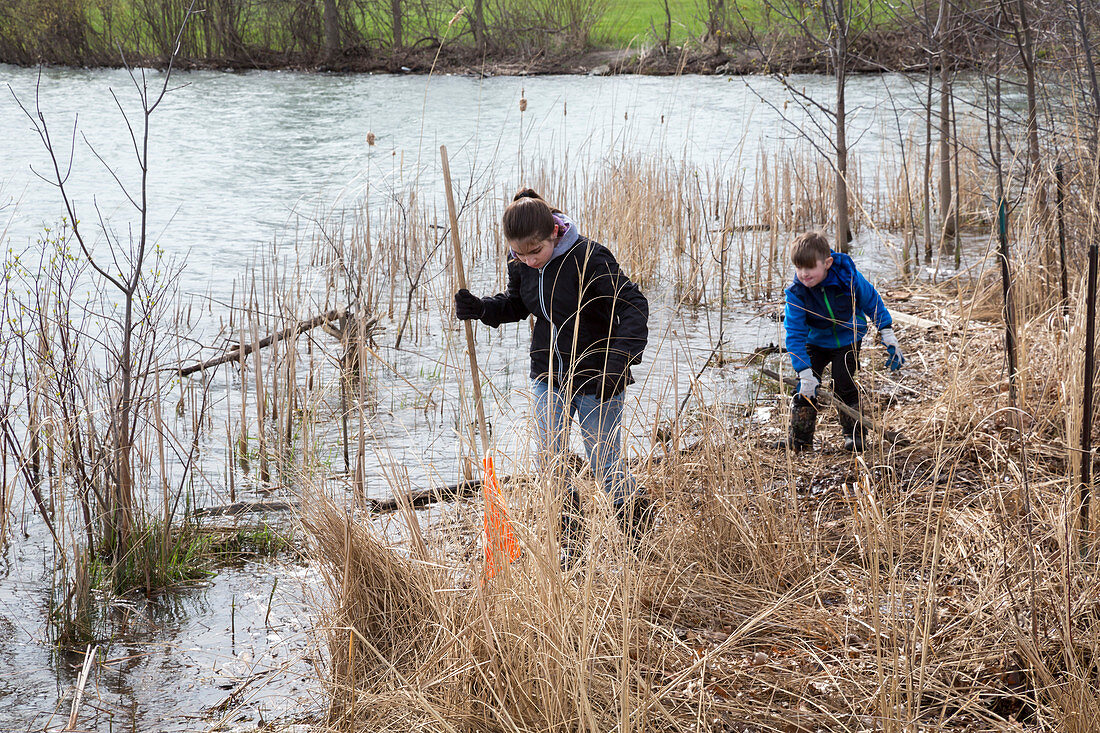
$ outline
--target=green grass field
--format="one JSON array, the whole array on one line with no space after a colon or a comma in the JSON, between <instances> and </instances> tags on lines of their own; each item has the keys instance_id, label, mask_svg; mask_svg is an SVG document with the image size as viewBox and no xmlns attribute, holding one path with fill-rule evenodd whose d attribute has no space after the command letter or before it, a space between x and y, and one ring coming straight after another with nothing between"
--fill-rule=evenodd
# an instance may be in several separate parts
<instances>
[{"instance_id":1,"label":"green grass field","mask_svg":"<svg viewBox=\"0 0 1100 733\"><path fill-rule=\"evenodd\" d=\"M668 20L663 0L610 0L603 18L593 29L592 40L596 45L616 47L634 47L651 44L664 36ZM699 0L669 0L669 9L671 16L671 43L678 45L688 39L700 37L705 29L705 10Z\"/></svg>"},{"instance_id":2,"label":"green grass field","mask_svg":"<svg viewBox=\"0 0 1100 733\"><path fill-rule=\"evenodd\" d=\"M590 40L594 45L608 47L633 47L652 44L663 39L670 19L666 15L664 0L609 0L603 18L595 24ZM798 24L780 14L795 11L799 6L791 5L782 7L766 0L726 0L726 29L737 36L747 22L754 33L775 32L798 34ZM702 38L705 32L707 15L710 11L705 0L669 0L668 12L671 17L670 41L674 45ZM899 11L881 0L854 0L849 4L852 14L852 28L856 31L891 23ZM799 10L811 27L820 27L822 20L820 7L808 4Z\"/></svg>"}]
</instances>

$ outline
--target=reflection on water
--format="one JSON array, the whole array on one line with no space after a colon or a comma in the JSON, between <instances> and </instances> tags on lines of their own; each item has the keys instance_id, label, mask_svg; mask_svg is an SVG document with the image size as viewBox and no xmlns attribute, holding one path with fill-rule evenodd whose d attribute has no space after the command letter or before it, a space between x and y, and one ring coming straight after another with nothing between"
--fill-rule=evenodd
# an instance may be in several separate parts
<instances>
[{"instance_id":1,"label":"reflection on water","mask_svg":"<svg viewBox=\"0 0 1100 733\"><path fill-rule=\"evenodd\" d=\"M223 570L207 582L146 601L115 604L111 609L114 640L99 641L96 665L87 685L80 715L81 729L199 731L229 715L229 722L258 724L261 718L310 712L309 690L313 687L315 650L307 633L311 615L303 591L318 590L313 572L303 566L268 560ZM85 655L71 651L54 652L43 644L45 631L36 615L9 602L21 599L29 602L40 588L28 587L26 594L5 595L0 622L0 725L4 730L59 729L69 717L73 689Z\"/></svg>"}]
</instances>

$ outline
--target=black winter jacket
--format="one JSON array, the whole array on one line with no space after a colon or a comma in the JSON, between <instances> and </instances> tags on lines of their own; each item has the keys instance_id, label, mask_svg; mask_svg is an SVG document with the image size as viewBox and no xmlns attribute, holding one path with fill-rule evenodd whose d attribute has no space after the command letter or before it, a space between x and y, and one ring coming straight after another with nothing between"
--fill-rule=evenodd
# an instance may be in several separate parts
<instances>
[{"instance_id":1,"label":"black winter jacket","mask_svg":"<svg viewBox=\"0 0 1100 733\"><path fill-rule=\"evenodd\" d=\"M639 362L648 339L648 303L638 286L622 273L613 254L603 245L581 236L569 250L553 258L542 269L534 269L510 257L508 264L508 287L507 292L481 299L485 309L480 320L491 327L518 321L533 313L536 318L530 349L532 378L550 381L557 387L565 387L575 394L600 394L604 373L618 378L615 395L633 382L629 367Z\"/></svg>"}]
</instances>

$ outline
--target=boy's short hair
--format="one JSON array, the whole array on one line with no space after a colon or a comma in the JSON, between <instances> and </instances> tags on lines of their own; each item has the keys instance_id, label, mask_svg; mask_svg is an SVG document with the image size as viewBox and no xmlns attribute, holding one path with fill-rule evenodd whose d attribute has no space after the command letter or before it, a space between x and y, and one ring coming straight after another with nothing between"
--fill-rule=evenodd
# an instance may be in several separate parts
<instances>
[{"instance_id":1,"label":"boy's short hair","mask_svg":"<svg viewBox=\"0 0 1100 733\"><path fill-rule=\"evenodd\" d=\"M809 269L831 256L831 250L828 239L821 231L810 231L800 235L793 241L790 251L791 262L795 267Z\"/></svg>"}]
</instances>

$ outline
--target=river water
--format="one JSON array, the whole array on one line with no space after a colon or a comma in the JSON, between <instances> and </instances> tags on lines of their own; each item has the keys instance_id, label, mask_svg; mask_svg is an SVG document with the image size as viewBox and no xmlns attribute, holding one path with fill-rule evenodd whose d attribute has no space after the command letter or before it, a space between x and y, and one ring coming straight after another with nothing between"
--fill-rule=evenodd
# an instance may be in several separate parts
<instances>
[{"instance_id":1,"label":"river water","mask_svg":"<svg viewBox=\"0 0 1100 733\"><path fill-rule=\"evenodd\" d=\"M167 256L184 265L178 283L182 293L203 305L197 335L213 331L245 270L268 251L294 258L297 245L313 236L314 222L360 206L382 207L389 193L416 188L442 209L438 148L447 145L456 182L509 191L534 174L530 160L552 160L572 168L639 156L742 177L751 186L760 152L822 144L827 121L807 111L774 79L712 77L572 77L352 76L267 72L194 72L173 76L170 92L152 117L149 162L150 232ZM311 594L317 592L316 574L300 561L283 558L226 570L199 587L150 603L117 606L116 638L103 641L80 724L94 730L199 730L218 724L255 725L263 718L309 714L320 706L312 664L320 653L309 639ZM29 69L0 66L0 84L12 90L0 102L0 230L4 250L35 252L46 228L55 228L64 213L57 190L35 174L50 175L50 160L25 111L42 111L63 161L75 152L67 184L85 228L103 244L98 219L124 237L134 211L113 179L115 175L134 193L137 170L122 108L141 132L136 83L162 84L162 74L149 71ZM54 651L46 640L45 617L52 562L49 537L16 501L17 528L3 561L0 589L0 729L29 730L63 727L82 655ZM398 352L382 335L377 407L365 469L368 494L383 498L398 465L416 488L455 481L460 471L453 406L432 415L407 387L446 351L456 330L439 321ZM671 416L714 345L719 327L715 311L684 308L658 284L650 289L653 339L623 420L635 457L657 421ZM902 76L858 76L849 83L850 139L864 156L864 174L897 155L898 143L920 124L921 80ZM481 337L492 391L487 403L506 470L512 457L524 453L526 403L526 325ZM759 315L758 305L741 302L725 308L722 330L736 352L781 340L780 325ZM895 258L869 230L855 241L861 268L879 280L896 274ZM726 403L745 400L747 375L715 368L702 380L707 398ZM807 76L789 79L795 88L827 106L834 95L831 79ZM225 500L224 465L212 452L205 502ZM481 262L470 276L482 293L494 285L495 263ZM212 387L219 395L235 389L230 377Z\"/></svg>"}]
</instances>

